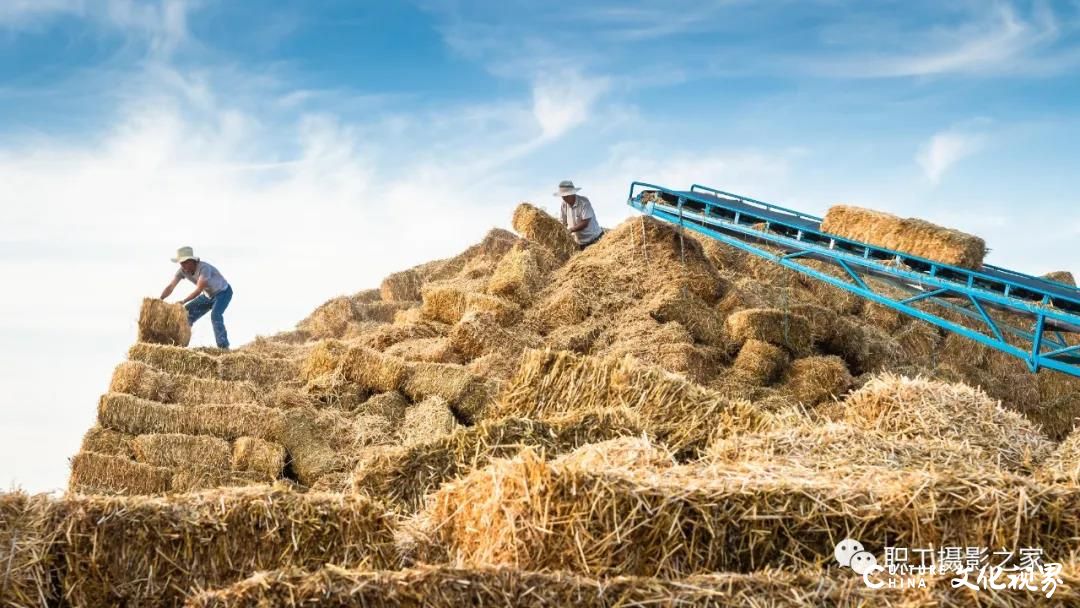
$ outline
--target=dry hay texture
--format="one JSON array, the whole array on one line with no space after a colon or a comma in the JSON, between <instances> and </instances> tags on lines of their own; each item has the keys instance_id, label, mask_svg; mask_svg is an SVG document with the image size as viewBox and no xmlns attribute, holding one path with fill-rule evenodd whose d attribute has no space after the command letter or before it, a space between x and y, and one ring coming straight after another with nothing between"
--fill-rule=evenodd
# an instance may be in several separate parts
<instances>
[{"instance_id":1,"label":"dry hay texture","mask_svg":"<svg viewBox=\"0 0 1080 608\"><path fill-rule=\"evenodd\" d=\"M145 298L142 304L138 324L138 342L171 345L175 345L183 347L189 344L191 336L191 330L186 309L180 304L169 304L159 299Z\"/></svg>"},{"instance_id":2,"label":"dry hay texture","mask_svg":"<svg viewBox=\"0 0 1080 608\"><path fill-rule=\"evenodd\" d=\"M514 230L530 241L540 244L553 253L558 260L564 261L577 251L577 245L563 224L558 220L537 207L528 203L520 203L513 212L512 223Z\"/></svg>"},{"instance_id":3,"label":"dry hay texture","mask_svg":"<svg viewBox=\"0 0 1080 608\"><path fill-rule=\"evenodd\" d=\"M883 212L843 205L830 207L821 224L821 231L845 238L951 265L974 269L981 268L987 245L981 238L915 218L902 218Z\"/></svg>"},{"instance_id":4,"label":"dry hay texture","mask_svg":"<svg viewBox=\"0 0 1080 608\"><path fill-rule=\"evenodd\" d=\"M513 567L528 570L563 570L600 576L627 575L676 577L720 571L750 572L765 567L820 567L832 559L833 546L843 537L888 539L891 545L913 547L944 546L1042 547L1050 555L1069 555L1080 523L1074 511L1080 500L1078 488L1042 485L1027 479L993 471L899 471L876 467L827 473L802 467L756 463L751 467L696 466L578 467L571 457L564 462L546 462L529 449L512 459L499 461L437 491L419 522L420 529L446 551L449 564L462 567Z\"/></svg>"}]
</instances>

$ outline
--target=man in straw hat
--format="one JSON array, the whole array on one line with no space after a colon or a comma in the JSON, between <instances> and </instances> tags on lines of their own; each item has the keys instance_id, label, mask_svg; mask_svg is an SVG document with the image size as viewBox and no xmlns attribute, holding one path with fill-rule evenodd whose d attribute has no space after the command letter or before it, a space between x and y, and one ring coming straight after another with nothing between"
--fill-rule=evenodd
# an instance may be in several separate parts
<instances>
[{"instance_id":1,"label":"man in straw hat","mask_svg":"<svg viewBox=\"0 0 1080 608\"><path fill-rule=\"evenodd\" d=\"M581 190L570 180L563 180L558 187L558 191L553 195L562 198L561 215L562 221L581 250L598 241L603 235L603 231L598 222L590 202L588 198L577 194Z\"/></svg>"},{"instance_id":2,"label":"man in straw hat","mask_svg":"<svg viewBox=\"0 0 1080 608\"><path fill-rule=\"evenodd\" d=\"M223 318L224 312L230 304L233 293L231 286L217 268L195 256L192 247L180 247L172 261L181 264L169 286L165 288L161 295L162 301L168 297L181 280L187 279L196 285L195 290L181 301L188 313L188 325L192 325L200 318L210 311L217 347L221 349L229 349L229 342Z\"/></svg>"}]
</instances>

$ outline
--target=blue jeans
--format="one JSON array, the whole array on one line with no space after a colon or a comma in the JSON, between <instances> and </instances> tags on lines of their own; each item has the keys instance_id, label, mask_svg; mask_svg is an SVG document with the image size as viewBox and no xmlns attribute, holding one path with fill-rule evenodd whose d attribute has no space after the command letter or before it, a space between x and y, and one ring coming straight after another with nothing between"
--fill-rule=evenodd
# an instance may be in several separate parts
<instances>
[{"instance_id":1,"label":"blue jeans","mask_svg":"<svg viewBox=\"0 0 1080 608\"><path fill-rule=\"evenodd\" d=\"M224 312L230 304L233 294L231 285L211 298L204 293L186 304L188 314L189 326L193 324L208 312L211 312L211 317L217 348L229 349L229 342L223 318Z\"/></svg>"}]
</instances>

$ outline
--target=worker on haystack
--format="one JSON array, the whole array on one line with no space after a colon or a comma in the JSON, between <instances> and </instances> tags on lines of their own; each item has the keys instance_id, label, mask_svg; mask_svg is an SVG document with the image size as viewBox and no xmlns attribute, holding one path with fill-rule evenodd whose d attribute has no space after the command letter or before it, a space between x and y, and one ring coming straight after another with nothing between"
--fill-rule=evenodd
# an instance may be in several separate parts
<instances>
[{"instance_id":1,"label":"worker on haystack","mask_svg":"<svg viewBox=\"0 0 1080 608\"><path fill-rule=\"evenodd\" d=\"M580 251L600 240L604 233L597 220L589 199L578 194L580 188L575 187L571 180L565 180L559 183L558 190L553 196L562 197L561 214L562 222L578 245Z\"/></svg>"},{"instance_id":2,"label":"worker on haystack","mask_svg":"<svg viewBox=\"0 0 1080 608\"><path fill-rule=\"evenodd\" d=\"M217 268L195 256L192 247L180 247L172 261L180 264L180 268L169 285L164 290L161 295L162 300L167 299L182 279L187 279L196 285L195 290L181 301L187 310L189 326L193 324L208 312L210 312L217 347L224 350L230 348L223 315L230 303L233 293L231 286Z\"/></svg>"}]
</instances>

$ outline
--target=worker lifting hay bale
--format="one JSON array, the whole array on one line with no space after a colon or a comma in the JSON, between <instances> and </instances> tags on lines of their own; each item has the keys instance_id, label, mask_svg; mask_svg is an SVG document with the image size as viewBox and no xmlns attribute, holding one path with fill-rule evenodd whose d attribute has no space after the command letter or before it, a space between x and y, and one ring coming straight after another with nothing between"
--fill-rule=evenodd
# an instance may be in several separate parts
<instances>
[{"instance_id":1,"label":"worker lifting hay bale","mask_svg":"<svg viewBox=\"0 0 1080 608\"><path fill-rule=\"evenodd\" d=\"M976 270L981 269L987 246L983 239L957 230L943 227L915 218L901 218L887 213L845 205L838 205L830 208L821 224L821 230L844 238L954 266Z\"/></svg>"},{"instance_id":2,"label":"worker lifting hay bale","mask_svg":"<svg viewBox=\"0 0 1080 608\"><path fill-rule=\"evenodd\" d=\"M189 324L187 311L181 304L171 304L157 298L145 298L142 303L138 325L138 342L171 345L185 347L189 344L191 336L191 328Z\"/></svg>"},{"instance_id":3,"label":"worker lifting hay bale","mask_svg":"<svg viewBox=\"0 0 1080 608\"><path fill-rule=\"evenodd\" d=\"M529 240L541 245L553 253L559 263L564 262L578 250L578 246L562 223L539 208L527 202L523 202L516 207L513 214L512 223L514 230Z\"/></svg>"}]
</instances>

